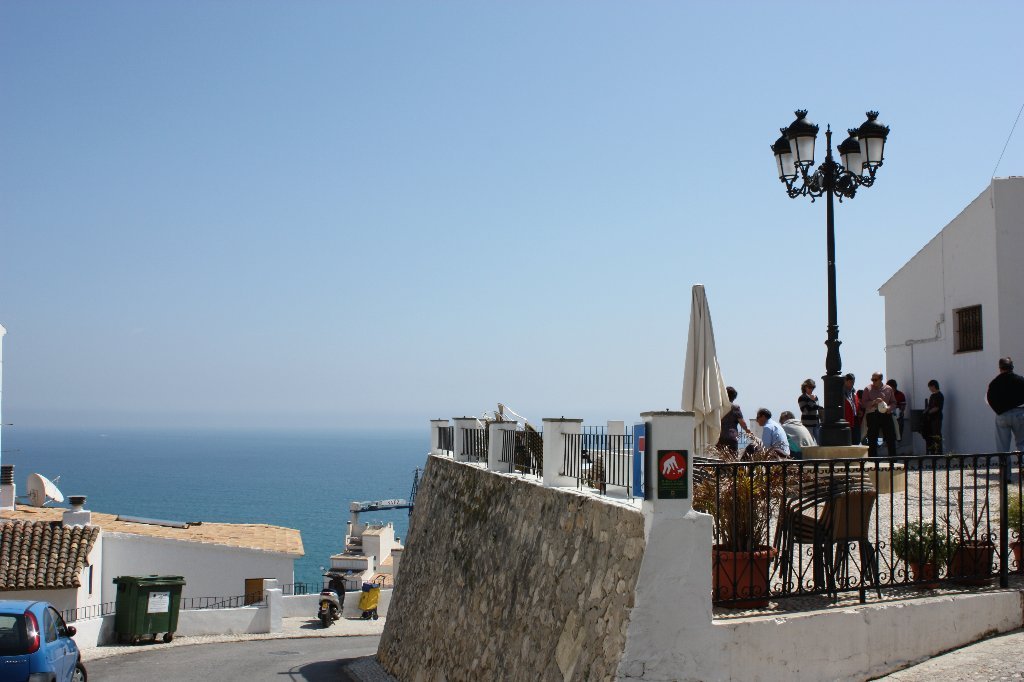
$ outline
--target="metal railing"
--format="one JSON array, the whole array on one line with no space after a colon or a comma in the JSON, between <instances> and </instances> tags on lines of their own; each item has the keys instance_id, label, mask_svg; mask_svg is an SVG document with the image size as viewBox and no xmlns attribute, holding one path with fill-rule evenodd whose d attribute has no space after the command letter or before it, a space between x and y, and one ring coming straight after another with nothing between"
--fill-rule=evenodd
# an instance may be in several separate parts
<instances>
[{"instance_id":1,"label":"metal railing","mask_svg":"<svg viewBox=\"0 0 1024 682\"><path fill-rule=\"evenodd\" d=\"M245 606L261 606L265 604L265 600L262 594L254 594L248 595L242 595L223 597L181 597L180 610L218 609L223 608L237 608Z\"/></svg>"},{"instance_id":2,"label":"metal railing","mask_svg":"<svg viewBox=\"0 0 1024 682\"><path fill-rule=\"evenodd\" d=\"M314 594L319 594L322 588L322 583L310 583L299 582L295 583L281 585L282 596L294 596Z\"/></svg>"},{"instance_id":3,"label":"metal railing","mask_svg":"<svg viewBox=\"0 0 1024 682\"><path fill-rule=\"evenodd\" d=\"M870 593L882 599L883 591L932 588L938 585L1007 586L1010 573L1021 571L1021 532L1024 522L1021 452L988 454L824 460L724 461L696 459L693 466L693 507L711 514L715 520L715 548L713 552L714 600L719 605L745 608L766 606L769 601L808 595L825 595L836 601L840 593L857 592L862 603Z\"/></svg>"},{"instance_id":4,"label":"metal railing","mask_svg":"<svg viewBox=\"0 0 1024 682\"><path fill-rule=\"evenodd\" d=\"M104 603L86 606L73 609L69 609L61 611L61 615L66 623L109 615L115 612L116 602L106 602Z\"/></svg>"},{"instance_id":5,"label":"metal railing","mask_svg":"<svg viewBox=\"0 0 1024 682\"><path fill-rule=\"evenodd\" d=\"M485 428L462 428L462 450L461 455L469 461L487 463L488 459L488 430Z\"/></svg>"},{"instance_id":6,"label":"metal railing","mask_svg":"<svg viewBox=\"0 0 1024 682\"><path fill-rule=\"evenodd\" d=\"M448 426L438 428L438 449L443 452L454 453L454 426Z\"/></svg>"},{"instance_id":7,"label":"metal railing","mask_svg":"<svg viewBox=\"0 0 1024 682\"><path fill-rule=\"evenodd\" d=\"M530 429L525 430L508 430L502 431L502 444L498 462L506 466L509 473L518 473L542 476L543 450L543 439L542 432Z\"/></svg>"},{"instance_id":8,"label":"metal railing","mask_svg":"<svg viewBox=\"0 0 1024 682\"><path fill-rule=\"evenodd\" d=\"M606 495L610 486L624 489L627 497L632 494L633 454L633 435L630 428L623 434L608 434L606 427L583 427L582 432L578 434L564 434L563 462L562 475L575 478L578 486L593 488Z\"/></svg>"}]
</instances>

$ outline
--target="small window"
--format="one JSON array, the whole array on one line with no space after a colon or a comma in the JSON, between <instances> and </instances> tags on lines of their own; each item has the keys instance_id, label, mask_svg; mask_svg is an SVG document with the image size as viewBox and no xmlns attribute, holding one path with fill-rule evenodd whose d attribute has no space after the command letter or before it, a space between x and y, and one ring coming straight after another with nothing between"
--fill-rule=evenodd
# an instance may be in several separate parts
<instances>
[{"instance_id":1,"label":"small window","mask_svg":"<svg viewBox=\"0 0 1024 682\"><path fill-rule=\"evenodd\" d=\"M954 341L956 353L979 351L983 350L982 321L982 305L977 305L954 310Z\"/></svg>"},{"instance_id":2,"label":"small window","mask_svg":"<svg viewBox=\"0 0 1024 682\"><path fill-rule=\"evenodd\" d=\"M58 632L57 623L52 608L47 608L44 613L44 624L45 642L50 643L56 641L58 637Z\"/></svg>"}]
</instances>

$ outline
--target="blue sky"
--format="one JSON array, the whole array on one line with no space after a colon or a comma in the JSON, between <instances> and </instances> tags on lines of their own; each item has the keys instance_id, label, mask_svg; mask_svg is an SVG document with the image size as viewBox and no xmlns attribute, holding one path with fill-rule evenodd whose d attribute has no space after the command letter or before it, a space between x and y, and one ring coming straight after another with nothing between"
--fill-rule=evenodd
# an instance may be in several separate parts
<instances>
[{"instance_id":1,"label":"blue sky","mask_svg":"<svg viewBox=\"0 0 1024 682\"><path fill-rule=\"evenodd\" d=\"M478 413L502 401L532 419L564 415L596 422L679 405L692 283L706 285L725 379L738 388L743 409L793 409L802 379L823 374L825 326L825 204L786 198L768 148L799 107L841 134L875 108L892 130L878 183L837 208L839 319L844 368L864 379L885 361L879 286L986 186L1022 103L1024 5L1017 3L893 3L845 10L821 2L807 18L768 3L568 2L558 3L10 2L0 4L0 322L4 327L4 421L26 426L424 427L428 418ZM998 169L999 176L1024 174L1024 130L1017 130Z\"/></svg>"}]
</instances>

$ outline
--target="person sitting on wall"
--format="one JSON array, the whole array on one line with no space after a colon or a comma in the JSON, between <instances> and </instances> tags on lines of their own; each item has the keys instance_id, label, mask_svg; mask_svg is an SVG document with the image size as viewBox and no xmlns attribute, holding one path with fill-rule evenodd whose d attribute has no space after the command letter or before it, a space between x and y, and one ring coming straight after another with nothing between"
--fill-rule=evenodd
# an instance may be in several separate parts
<instances>
[{"instance_id":1,"label":"person sitting on wall","mask_svg":"<svg viewBox=\"0 0 1024 682\"><path fill-rule=\"evenodd\" d=\"M794 414L789 411L783 411L780 416L781 426L786 434L790 449L791 456L795 459L802 459L803 448L817 446L817 442L809 430L800 420L796 419Z\"/></svg>"},{"instance_id":2,"label":"person sitting on wall","mask_svg":"<svg viewBox=\"0 0 1024 682\"><path fill-rule=\"evenodd\" d=\"M1012 433L1017 451L1024 450L1024 377L1015 373L1013 359L1008 356L998 359L999 373L990 383L987 392L987 402L996 414L995 419L997 450L1001 452L1010 452L1011 433Z\"/></svg>"},{"instance_id":3,"label":"person sitting on wall","mask_svg":"<svg viewBox=\"0 0 1024 682\"><path fill-rule=\"evenodd\" d=\"M872 375L870 384L863 389L863 400L862 404L865 412L867 427L868 450L869 457L877 457L879 431L881 431L889 456L896 456L896 443L895 426L892 417L888 414L889 406L895 404L896 400L892 388L882 383L883 375L880 371L875 371Z\"/></svg>"},{"instance_id":4,"label":"person sitting on wall","mask_svg":"<svg viewBox=\"0 0 1024 682\"><path fill-rule=\"evenodd\" d=\"M757 413L756 418L756 422L763 428L762 441L765 451L775 454L781 458L790 456L790 448L788 439L786 433L778 422L771 419L772 414L767 408L760 408Z\"/></svg>"},{"instance_id":5,"label":"person sitting on wall","mask_svg":"<svg viewBox=\"0 0 1024 682\"><path fill-rule=\"evenodd\" d=\"M716 446L726 448L735 454L738 450L738 428L742 428L748 436L752 434L747 426L740 408L735 402L738 392L729 385L726 390L732 408L721 418L721 435Z\"/></svg>"}]
</instances>

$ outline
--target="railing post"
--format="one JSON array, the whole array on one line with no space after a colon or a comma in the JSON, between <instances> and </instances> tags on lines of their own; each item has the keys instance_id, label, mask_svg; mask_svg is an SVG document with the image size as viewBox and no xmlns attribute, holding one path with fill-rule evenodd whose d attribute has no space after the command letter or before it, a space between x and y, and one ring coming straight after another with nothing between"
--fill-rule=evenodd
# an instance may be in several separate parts
<instances>
[{"instance_id":1,"label":"railing post","mask_svg":"<svg viewBox=\"0 0 1024 682\"><path fill-rule=\"evenodd\" d=\"M501 456L504 439L504 433L507 431L514 431L517 427L517 422L494 422L489 424L488 445L487 465L489 470L494 471L508 471L509 465L501 463Z\"/></svg>"},{"instance_id":2,"label":"railing post","mask_svg":"<svg viewBox=\"0 0 1024 682\"><path fill-rule=\"evenodd\" d=\"M999 454L1000 502L999 554L1000 558L1000 585L1003 589L1008 587L1009 544L1008 539L1008 497L1010 477L1009 455L1005 453Z\"/></svg>"},{"instance_id":3,"label":"railing post","mask_svg":"<svg viewBox=\"0 0 1024 682\"><path fill-rule=\"evenodd\" d=\"M560 418L543 418L543 482L546 487L574 487L578 484L575 478L564 475L563 470L564 444L564 434L571 434L580 435L583 419L568 419L560 416Z\"/></svg>"},{"instance_id":4,"label":"railing post","mask_svg":"<svg viewBox=\"0 0 1024 682\"><path fill-rule=\"evenodd\" d=\"M454 423L454 436L453 440L454 454L454 460L462 462L470 461L469 456L465 455L464 431L467 429L478 429L483 427L478 418L474 417L458 417L453 419Z\"/></svg>"},{"instance_id":5,"label":"railing post","mask_svg":"<svg viewBox=\"0 0 1024 682\"><path fill-rule=\"evenodd\" d=\"M692 506L693 483L692 478L694 447L694 412L662 411L660 412L644 412L641 416L646 425L646 443L644 468L644 499L652 503L654 507L670 507L681 515L689 512ZM659 498L659 452L667 453L671 451L685 451L687 457L686 482L687 497L681 499L674 497L667 499Z\"/></svg>"},{"instance_id":6,"label":"railing post","mask_svg":"<svg viewBox=\"0 0 1024 682\"><path fill-rule=\"evenodd\" d=\"M440 446L440 437L441 429L449 426L449 419L433 419L430 423L430 454L438 455L442 454Z\"/></svg>"}]
</instances>

